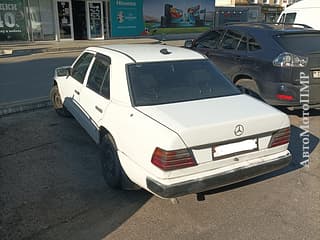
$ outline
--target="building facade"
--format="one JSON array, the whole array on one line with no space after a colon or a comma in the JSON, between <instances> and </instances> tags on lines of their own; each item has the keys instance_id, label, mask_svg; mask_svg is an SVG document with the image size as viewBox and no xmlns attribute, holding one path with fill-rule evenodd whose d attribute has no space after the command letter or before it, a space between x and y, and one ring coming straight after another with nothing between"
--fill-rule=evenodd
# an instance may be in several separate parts
<instances>
[{"instance_id":1,"label":"building facade","mask_svg":"<svg viewBox=\"0 0 320 240\"><path fill-rule=\"evenodd\" d=\"M109 1L105 0L96 0L92 1L80 0L2 0L0 3L0 40L4 41L17 40L28 40L32 41L45 40L63 40L86 39L103 39L109 35L108 29L109 11L108 12Z\"/></svg>"},{"instance_id":2,"label":"building facade","mask_svg":"<svg viewBox=\"0 0 320 240\"><path fill-rule=\"evenodd\" d=\"M298 0L216 0L215 15L215 26L220 26L228 22L261 22L272 23L276 22L281 13L285 7L297 1Z\"/></svg>"},{"instance_id":3,"label":"building facade","mask_svg":"<svg viewBox=\"0 0 320 240\"><path fill-rule=\"evenodd\" d=\"M183 0L66 0L0 0L0 41L35 41L54 40L58 41L107 39L111 37L123 37L156 34L176 33L204 31L213 25L218 26L228 22L246 21L253 22L261 21L268 22L274 22L285 6L297 0Z\"/></svg>"},{"instance_id":4,"label":"building facade","mask_svg":"<svg viewBox=\"0 0 320 240\"><path fill-rule=\"evenodd\" d=\"M212 24L214 4L214 0L193 0L187 0L183 1L175 0L0 0L0 41L34 41L53 40L62 41L87 39L91 40L100 39L106 39L112 37L121 37L145 35L154 33L173 32L167 28L183 29L184 28L205 28Z\"/></svg>"}]
</instances>

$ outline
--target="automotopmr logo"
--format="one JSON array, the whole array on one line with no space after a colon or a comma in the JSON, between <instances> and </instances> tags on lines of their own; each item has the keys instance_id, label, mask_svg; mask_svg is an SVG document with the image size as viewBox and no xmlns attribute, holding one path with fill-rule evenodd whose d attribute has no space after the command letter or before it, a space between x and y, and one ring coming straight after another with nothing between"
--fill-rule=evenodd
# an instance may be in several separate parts
<instances>
[{"instance_id":1,"label":"automotopmr logo","mask_svg":"<svg viewBox=\"0 0 320 240\"><path fill-rule=\"evenodd\" d=\"M310 126L310 122L309 118L310 114L310 107L309 103L310 97L310 79L309 75L303 72L300 72L299 80L300 84L300 103L302 106L302 122L300 126L300 128L304 131L300 133L300 138L302 142L302 161L299 163L305 166L308 166L310 161L310 130L309 132Z\"/></svg>"}]
</instances>

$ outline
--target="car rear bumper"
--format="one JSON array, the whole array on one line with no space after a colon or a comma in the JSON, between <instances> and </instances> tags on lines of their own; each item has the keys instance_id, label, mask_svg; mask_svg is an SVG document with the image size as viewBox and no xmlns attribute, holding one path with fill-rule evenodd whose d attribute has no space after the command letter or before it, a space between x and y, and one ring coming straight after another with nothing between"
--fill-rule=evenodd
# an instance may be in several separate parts
<instances>
[{"instance_id":1,"label":"car rear bumper","mask_svg":"<svg viewBox=\"0 0 320 240\"><path fill-rule=\"evenodd\" d=\"M319 96L320 88L320 83L318 84L310 83L310 85L304 85L306 86L292 84L285 82L266 82L263 87L264 91L262 93L263 98L268 104L276 106L283 106L297 108L301 108L304 103L308 103L309 108L319 108L320 102L320 94ZM291 100L279 99L277 96L279 95L291 96L292 98Z\"/></svg>"},{"instance_id":2,"label":"car rear bumper","mask_svg":"<svg viewBox=\"0 0 320 240\"><path fill-rule=\"evenodd\" d=\"M173 198L181 196L192 193L197 193L207 191L234 183L239 182L280 169L286 166L290 163L292 158L290 152L284 156L280 157L268 162L251 166L234 169L227 172L222 173L214 175L204 178L187 181L170 185L165 185L158 182L148 177L146 181L148 189L157 195L164 198Z\"/></svg>"}]
</instances>

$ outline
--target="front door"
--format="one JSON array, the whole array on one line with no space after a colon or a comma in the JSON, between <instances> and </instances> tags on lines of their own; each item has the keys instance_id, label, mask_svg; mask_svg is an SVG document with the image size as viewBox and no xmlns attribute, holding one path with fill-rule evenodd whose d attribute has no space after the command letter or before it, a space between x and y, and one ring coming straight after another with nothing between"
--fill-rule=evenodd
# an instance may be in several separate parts
<instances>
[{"instance_id":1,"label":"front door","mask_svg":"<svg viewBox=\"0 0 320 240\"><path fill-rule=\"evenodd\" d=\"M57 40L74 40L73 23L71 0L56 0L55 2L56 16L57 21L56 22L57 36Z\"/></svg>"},{"instance_id":2,"label":"front door","mask_svg":"<svg viewBox=\"0 0 320 240\"><path fill-rule=\"evenodd\" d=\"M81 92L83 88L83 84L87 76L87 72L92 62L94 57L94 53L86 52L79 57L73 65L70 76L67 77L65 81L61 82L62 86L61 88L62 92L62 96L64 100L64 104L67 108L74 116L80 123L84 122L85 118L82 113L81 105L80 104L80 100Z\"/></svg>"},{"instance_id":3,"label":"front door","mask_svg":"<svg viewBox=\"0 0 320 240\"><path fill-rule=\"evenodd\" d=\"M103 9L103 5L102 1L87 1L86 3L87 21L87 25L88 39L104 39L104 24Z\"/></svg>"},{"instance_id":4,"label":"front door","mask_svg":"<svg viewBox=\"0 0 320 240\"><path fill-rule=\"evenodd\" d=\"M90 136L98 143L100 134L99 136L100 123L110 102L110 67L111 61L108 57L96 54L95 58L86 82L81 92L80 101L81 107L87 116L83 126L87 131Z\"/></svg>"}]
</instances>

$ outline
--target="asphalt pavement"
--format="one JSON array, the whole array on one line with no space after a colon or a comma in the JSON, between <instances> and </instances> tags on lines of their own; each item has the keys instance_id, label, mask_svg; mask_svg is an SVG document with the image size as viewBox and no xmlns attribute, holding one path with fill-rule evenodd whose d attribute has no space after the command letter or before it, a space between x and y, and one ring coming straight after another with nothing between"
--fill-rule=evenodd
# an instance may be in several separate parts
<instances>
[{"instance_id":1,"label":"asphalt pavement","mask_svg":"<svg viewBox=\"0 0 320 240\"><path fill-rule=\"evenodd\" d=\"M1 74L0 89L0 103L5 103L19 101L48 96L53 82L54 69L60 66L71 65L77 55L79 55L79 52L73 52L71 53L51 53L39 54L11 59L3 60L5 59L0 59L0 70Z\"/></svg>"},{"instance_id":2,"label":"asphalt pavement","mask_svg":"<svg viewBox=\"0 0 320 240\"><path fill-rule=\"evenodd\" d=\"M99 149L91 139L73 118L60 118L50 107L46 109L0 117L0 240L8 240L67 239L71 240L126 239L169 239L241 239L245 240L252 239L311 240L320 239L320 148L319 142L320 132L320 112L315 110L310 118L310 141L311 161L309 167L301 167L302 146L301 129L302 118L291 113L292 132L289 149L293 155L293 163L284 169L229 187L205 193L206 201L198 202L194 194L179 198L179 204L173 204L169 201L160 199L144 191L116 191L107 187L101 174Z\"/></svg>"},{"instance_id":3,"label":"asphalt pavement","mask_svg":"<svg viewBox=\"0 0 320 240\"><path fill-rule=\"evenodd\" d=\"M52 84L52 79L55 68L60 66L71 65L74 60L86 47L113 44L129 44L133 43L138 44L146 43L151 44L159 44L159 43L177 46L183 46L184 40L175 36L171 36L164 39L164 35L162 41L158 39L152 38L120 39L114 39L99 41L83 41L53 42L19 43L15 44L11 43L0 45L0 49L6 49L13 54L0 56L0 116L11 113L27 110L38 107L47 106L50 102L44 100L49 94ZM39 104L33 99L40 99L44 104ZM183 37L191 38L195 36L189 34ZM33 102L37 104L28 104Z\"/></svg>"}]
</instances>

